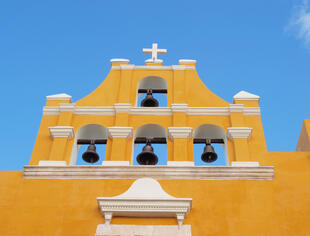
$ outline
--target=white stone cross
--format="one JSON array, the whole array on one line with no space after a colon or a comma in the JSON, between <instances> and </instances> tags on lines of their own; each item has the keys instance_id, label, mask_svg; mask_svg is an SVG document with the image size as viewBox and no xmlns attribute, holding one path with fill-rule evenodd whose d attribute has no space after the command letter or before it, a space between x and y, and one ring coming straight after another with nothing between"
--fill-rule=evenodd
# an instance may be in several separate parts
<instances>
[{"instance_id":1,"label":"white stone cross","mask_svg":"<svg viewBox=\"0 0 310 236\"><path fill-rule=\"evenodd\" d=\"M151 49L143 48L143 54L152 54L152 58L148 60L154 61L154 62L158 60L157 57L158 54L165 54L167 53L167 49L158 49L158 45L157 43L153 43Z\"/></svg>"}]
</instances>

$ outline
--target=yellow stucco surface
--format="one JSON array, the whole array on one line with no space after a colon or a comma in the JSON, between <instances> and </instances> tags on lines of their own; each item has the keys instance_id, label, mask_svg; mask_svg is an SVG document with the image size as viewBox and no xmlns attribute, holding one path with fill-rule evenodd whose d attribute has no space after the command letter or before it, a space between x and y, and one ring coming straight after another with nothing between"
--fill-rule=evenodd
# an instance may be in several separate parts
<instances>
[{"instance_id":1,"label":"yellow stucco surface","mask_svg":"<svg viewBox=\"0 0 310 236\"><path fill-rule=\"evenodd\" d=\"M229 127L247 127L252 128L251 138L225 139L229 161L257 161L263 166L274 166L274 180L159 180L164 190L176 198L193 198L193 209L183 223L192 225L192 235L237 235L265 235L310 235L310 187L310 152L267 152L263 128L260 115L247 116L240 112L232 112L227 115L189 115L183 112L175 112L171 115L137 115L126 112L113 115L83 115L61 110L58 115L44 115L40 127L29 165L38 165L40 160L65 161L69 164L76 139L58 138L53 139L50 135L49 127L62 126L72 126L76 135L80 128L88 124L98 124L106 128L116 126L133 127L133 135L140 126L147 124L158 124L168 132L168 127L190 127L195 131L200 125L211 124L220 128L226 134ZM96 198L102 196L106 197L118 195L127 190L134 180L107 180L82 179L78 180L60 179L23 179L23 171L1 171L0 176L0 235L17 236L22 235L59 236L89 236L94 235L98 224L104 223L104 219L98 208ZM97 89L87 96L75 103L75 107L112 107L118 103L130 104L136 106L139 82L146 77L162 78L166 81L168 89L167 99L169 108L173 104L186 104L191 107L229 108L230 104L214 94L203 84L195 70L153 70L147 69L113 69ZM114 138L108 137L105 160L122 161L126 160L132 162L133 137L125 138ZM181 138L173 140L167 137L167 161L193 161L193 138ZM177 225L176 219L168 218L128 218L114 217L111 224L154 224ZM49 100L45 106L58 109L59 104L68 103L68 100ZM242 104L246 107L258 107L258 101L236 101L236 104ZM309 133L302 134L303 143L309 142ZM112 63L112 66L121 66L126 63ZM307 121L304 130L309 126Z\"/></svg>"}]
</instances>

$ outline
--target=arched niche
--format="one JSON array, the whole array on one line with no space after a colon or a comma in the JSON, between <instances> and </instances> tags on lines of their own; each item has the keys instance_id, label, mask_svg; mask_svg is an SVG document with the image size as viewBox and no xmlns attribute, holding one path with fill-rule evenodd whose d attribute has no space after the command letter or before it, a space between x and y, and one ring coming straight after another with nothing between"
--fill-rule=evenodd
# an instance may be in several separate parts
<instances>
[{"instance_id":1,"label":"arched niche","mask_svg":"<svg viewBox=\"0 0 310 236\"><path fill-rule=\"evenodd\" d=\"M148 138L165 138L167 143L167 132L165 128L159 125L155 124L145 124L145 125L138 127L135 131L133 137L135 141L137 137L138 138L145 137ZM167 144L152 144L154 151L158 158L159 159L157 164L155 165L167 165ZM130 162L134 165L139 165L136 160L137 155L141 152L145 144L135 144L133 141L133 151L132 162Z\"/></svg>"},{"instance_id":2,"label":"arched niche","mask_svg":"<svg viewBox=\"0 0 310 236\"><path fill-rule=\"evenodd\" d=\"M77 161L79 155L82 150L80 150L82 145L78 145L77 142L78 139L86 139L90 140L103 139L107 139L108 137L108 133L107 128L101 125L97 124L88 124L83 126L76 132L75 138L72 152L70 161L70 165L76 165ZM97 153L99 154L100 158L99 162L95 163L98 165L104 159L105 151L105 146L99 145L96 144ZM87 150L88 145L83 145L83 151ZM87 164L86 162L82 164Z\"/></svg>"},{"instance_id":3,"label":"arched niche","mask_svg":"<svg viewBox=\"0 0 310 236\"><path fill-rule=\"evenodd\" d=\"M137 93L136 106L138 107L142 106L140 104L142 100L146 95L147 94L139 93L139 89L164 89L168 91L168 85L166 80L160 77L154 76L149 76L140 80L137 87ZM153 97L158 100L159 104L159 107L167 107L168 105L167 97L167 93L153 93Z\"/></svg>"},{"instance_id":4,"label":"arched niche","mask_svg":"<svg viewBox=\"0 0 310 236\"><path fill-rule=\"evenodd\" d=\"M215 149L215 151L218 155L218 159L214 162L210 163L206 163L201 160L201 155L205 146L205 144L194 144L194 159L195 165L204 165L217 166L228 165L229 162L227 148L227 140L225 132L222 128L216 125L210 124L204 124L199 126L194 130L193 134L193 138L196 139L223 139L225 143L221 144L216 144L212 143L212 145Z\"/></svg>"}]
</instances>

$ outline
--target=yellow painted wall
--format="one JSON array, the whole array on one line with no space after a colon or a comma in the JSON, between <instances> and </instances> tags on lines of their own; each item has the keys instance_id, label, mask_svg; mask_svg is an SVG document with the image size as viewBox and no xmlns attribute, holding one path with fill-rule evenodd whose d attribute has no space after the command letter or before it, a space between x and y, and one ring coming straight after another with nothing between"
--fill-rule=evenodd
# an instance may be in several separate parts
<instances>
[{"instance_id":1,"label":"yellow painted wall","mask_svg":"<svg viewBox=\"0 0 310 236\"><path fill-rule=\"evenodd\" d=\"M61 138L51 139L48 127L57 126L73 126L75 133L83 126L89 124L99 124L105 127L120 126L133 126L133 132L142 125L152 123L160 125L168 131L169 126L182 126L196 128L203 124L213 124L219 126L226 132L228 127L249 127L253 129L252 135L249 140L227 140L229 161L257 161L264 166L274 166L275 174L274 180L263 181L245 180L158 180L167 193L179 198L186 197L193 198L193 209L183 223L192 225L193 236L204 235L251 235L255 236L268 235L309 235L310 229L309 219L310 213L310 152L267 152L264 134L260 116L245 116L241 113L219 116L192 116L181 113L176 113L170 116L145 116L122 114L114 116L77 115L70 112L60 112L60 115L44 115L41 124L29 165L37 165L40 160L66 160L69 165L72 150L75 139L68 140ZM55 236L59 235L86 236L94 235L98 224L105 223L98 208L96 198L100 196L115 196L127 190L134 180L37 180L23 179L23 171L1 171L0 176L0 235L16 236L34 235ZM161 77L168 82L168 106L177 103L186 104L190 107L229 107L229 103L216 96L202 83L195 70L112 70L100 86L89 95L75 103L76 106L113 106L117 103L129 103L136 107L138 83L142 79L149 76ZM168 138L167 160L172 161L193 161L193 138L174 141ZM109 139L105 160L131 160L133 139ZM177 224L175 219L152 218L148 219L130 218L113 218L112 224ZM242 104L246 107L258 107L258 101L236 101L236 104ZM61 104L70 102L66 100L57 101L47 101L46 106L56 108ZM310 137L302 134L304 144ZM118 149L118 153L111 152Z\"/></svg>"},{"instance_id":2,"label":"yellow painted wall","mask_svg":"<svg viewBox=\"0 0 310 236\"><path fill-rule=\"evenodd\" d=\"M191 212L185 220L183 224L191 224L193 236L204 235L249 235L253 236L270 235L289 235L308 236L310 231L309 217L310 209L310 190L309 186L310 178L310 153L306 152L292 153L267 153L261 156L260 162L264 165L275 165L275 176L273 181L233 180L159 180L164 190L175 197L188 197L193 199L193 207ZM94 235L98 224L104 223L104 218L101 214L96 201L97 196L116 196L127 190L134 180L37 180L23 179L21 171L1 171L0 176L0 235L23 236L27 235L62 236L89 236ZM176 225L176 219L156 218L145 219L139 218L128 218L114 217L111 224L157 224Z\"/></svg>"}]
</instances>

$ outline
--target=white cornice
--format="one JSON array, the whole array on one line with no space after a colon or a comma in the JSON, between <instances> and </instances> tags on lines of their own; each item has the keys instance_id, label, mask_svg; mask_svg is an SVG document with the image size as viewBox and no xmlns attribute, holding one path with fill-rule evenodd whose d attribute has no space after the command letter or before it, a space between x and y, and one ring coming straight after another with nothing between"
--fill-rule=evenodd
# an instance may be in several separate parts
<instances>
[{"instance_id":1,"label":"white cornice","mask_svg":"<svg viewBox=\"0 0 310 236\"><path fill-rule=\"evenodd\" d=\"M70 100L71 102L72 96L69 95L64 93L62 93L60 94L50 95L46 96L46 99L49 100Z\"/></svg>"},{"instance_id":2,"label":"white cornice","mask_svg":"<svg viewBox=\"0 0 310 236\"><path fill-rule=\"evenodd\" d=\"M53 127L49 127L50 135L53 139L56 138L63 138L72 139L74 136L74 128L71 126L55 126Z\"/></svg>"},{"instance_id":3,"label":"white cornice","mask_svg":"<svg viewBox=\"0 0 310 236\"><path fill-rule=\"evenodd\" d=\"M98 197L97 199L99 208L104 216L105 216L106 224L110 224L113 216L138 217L170 217L177 218L179 226L181 226L186 215L190 212L192 205L192 198L175 198L165 192L157 181L151 178L141 178L136 180L126 192L115 197Z\"/></svg>"},{"instance_id":4,"label":"white cornice","mask_svg":"<svg viewBox=\"0 0 310 236\"><path fill-rule=\"evenodd\" d=\"M132 115L164 115L168 116L172 115L172 111L171 108L167 107L132 107L129 114Z\"/></svg>"},{"instance_id":5,"label":"white cornice","mask_svg":"<svg viewBox=\"0 0 310 236\"><path fill-rule=\"evenodd\" d=\"M76 107L75 110L74 114L79 115L104 115L111 116L115 115L115 109L114 107L110 107L106 106L107 107L99 106L79 106L81 107Z\"/></svg>"},{"instance_id":6,"label":"white cornice","mask_svg":"<svg viewBox=\"0 0 310 236\"><path fill-rule=\"evenodd\" d=\"M235 95L234 95L233 99L235 100L248 101L259 101L260 97L257 95L252 94L245 91L241 91L239 92Z\"/></svg>"},{"instance_id":7,"label":"white cornice","mask_svg":"<svg viewBox=\"0 0 310 236\"><path fill-rule=\"evenodd\" d=\"M129 112L131 108L131 104L127 103L116 103L118 104L114 104L114 106L115 112L120 113L127 113Z\"/></svg>"},{"instance_id":8,"label":"white cornice","mask_svg":"<svg viewBox=\"0 0 310 236\"><path fill-rule=\"evenodd\" d=\"M24 178L31 179L135 179L145 177L160 179L188 179L211 180L236 180L240 179L251 180L272 180L274 175L274 167L270 166L246 167L220 166L121 166L123 165L115 166L104 166L100 165L88 166L82 166L79 165L75 166L61 166L57 167L41 166L24 166Z\"/></svg>"},{"instance_id":9,"label":"white cornice","mask_svg":"<svg viewBox=\"0 0 310 236\"><path fill-rule=\"evenodd\" d=\"M196 60L188 59L180 59L179 62L179 64L194 64L195 65L197 61Z\"/></svg>"},{"instance_id":10,"label":"white cornice","mask_svg":"<svg viewBox=\"0 0 310 236\"><path fill-rule=\"evenodd\" d=\"M73 103L70 103L66 104L59 104L59 111L62 112L74 112L75 110L75 104Z\"/></svg>"},{"instance_id":11,"label":"white cornice","mask_svg":"<svg viewBox=\"0 0 310 236\"><path fill-rule=\"evenodd\" d=\"M111 63L125 63L129 64L130 60L128 59L114 58L115 59L111 59L110 62Z\"/></svg>"},{"instance_id":12,"label":"white cornice","mask_svg":"<svg viewBox=\"0 0 310 236\"><path fill-rule=\"evenodd\" d=\"M227 129L227 136L232 140L236 138L242 138L249 139L251 136L252 132L252 128L246 127L231 127Z\"/></svg>"},{"instance_id":13,"label":"white cornice","mask_svg":"<svg viewBox=\"0 0 310 236\"><path fill-rule=\"evenodd\" d=\"M173 112L182 112L186 113L188 110L188 104L171 104L172 113Z\"/></svg>"},{"instance_id":14,"label":"white cornice","mask_svg":"<svg viewBox=\"0 0 310 236\"><path fill-rule=\"evenodd\" d=\"M192 128L190 127L168 127L168 129L169 137L173 140L175 138L187 138L187 139L191 137L192 135Z\"/></svg>"},{"instance_id":15,"label":"white cornice","mask_svg":"<svg viewBox=\"0 0 310 236\"><path fill-rule=\"evenodd\" d=\"M200 115L202 116L207 115L211 115L228 116L232 112L237 112L241 111L242 104L230 104L230 107L187 107L187 104L172 104L171 107L134 107L128 106L131 104L117 104L113 107L106 106L77 106L73 107L73 104L69 104L61 109L59 106L45 106L43 109L43 115L60 115L60 110L64 111L66 107L67 111L72 111L76 115L109 115L113 116L117 112L128 112L132 115L167 115L169 116L173 114L173 112L184 112L188 115ZM243 111L244 115L249 116L260 116L260 107L243 107Z\"/></svg>"},{"instance_id":16,"label":"white cornice","mask_svg":"<svg viewBox=\"0 0 310 236\"><path fill-rule=\"evenodd\" d=\"M131 127L108 127L109 136L112 138L130 138L132 135L133 128Z\"/></svg>"},{"instance_id":17,"label":"white cornice","mask_svg":"<svg viewBox=\"0 0 310 236\"><path fill-rule=\"evenodd\" d=\"M164 66L158 66L152 65L154 66L143 66L127 65L131 67L123 67L126 65L121 65L119 66L113 66L112 65L111 70L121 70L127 68L125 69L138 70L165 70L169 71L178 70L194 70L196 69L195 66L186 66L182 65Z\"/></svg>"},{"instance_id":18,"label":"white cornice","mask_svg":"<svg viewBox=\"0 0 310 236\"><path fill-rule=\"evenodd\" d=\"M188 110L187 114L190 115L217 115L228 116L230 114L229 111L229 107L189 107Z\"/></svg>"},{"instance_id":19,"label":"white cornice","mask_svg":"<svg viewBox=\"0 0 310 236\"><path fill-rule=\"evenodd\" d=\"M244 111L244 105L242 104L230 104L229 107L230 112L240 112L240 113Z\"/></svg>"}]
</instances>

